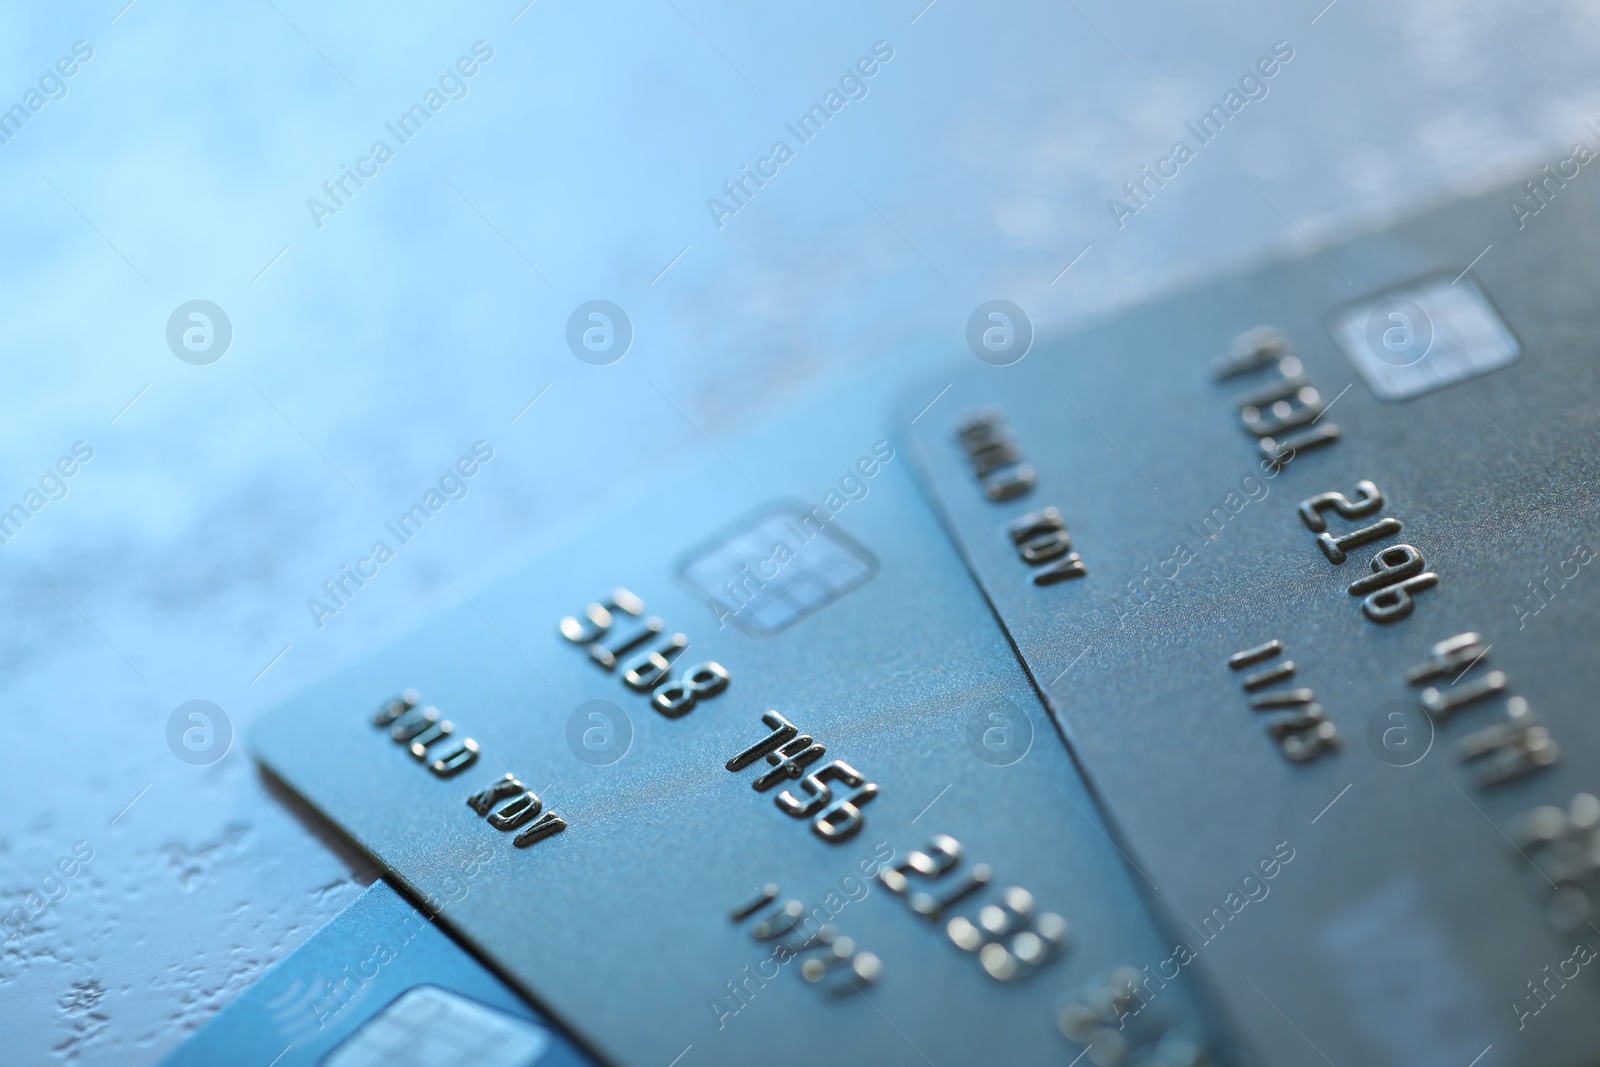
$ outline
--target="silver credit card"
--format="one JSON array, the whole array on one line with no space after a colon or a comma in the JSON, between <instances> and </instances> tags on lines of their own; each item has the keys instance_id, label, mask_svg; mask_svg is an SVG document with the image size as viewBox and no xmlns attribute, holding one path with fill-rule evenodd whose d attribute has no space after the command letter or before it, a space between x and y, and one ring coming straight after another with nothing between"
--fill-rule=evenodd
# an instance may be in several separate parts
<instances>
[{"instance_id":1,"label":"silver credit card","mask_svg":"<svg viewBox=\"0 0 1600 1067\"><path fill-rule=\"evenodd\" d=\"M1188 969L1159 973L1173 941L1149 920L1144 877L1128 868L1009 645L915 485L905 457L878 430L888 383L877 379L815 404L665 485L553 556L467 596L457 610L265 718L251 739L258 757L437 911L441 922L608 1060L639 1065L766 1062L798 1041L839 1062L980 1062L1198 1065L1241 1062L1204 1025Z\"/></svg>"},{"instance_id":2,"label":"silver credit card","mask_svg":"<svg viewBox=\"0 0 1600 1067\"><path fill-rule=\"evenodd\" d=\"M1155 898L1252 1042L1271 1063L1435 1065L1589 1064L1600 1054L1600 988L1590 970L1600 938L1600 736L1591 713L1600 665L1592 652L1600 606L1600 419L1593 237L1600 229L1597 187L1577 185L1519 230L1504 192L1457 204L1377 234L1190 291L1036 350L1011 367L968 366L907 396L907 417L948 386L939 405L907 427L917 459L958 543L1138 864L1160 888Z\"/></svg>"}]
</instances>

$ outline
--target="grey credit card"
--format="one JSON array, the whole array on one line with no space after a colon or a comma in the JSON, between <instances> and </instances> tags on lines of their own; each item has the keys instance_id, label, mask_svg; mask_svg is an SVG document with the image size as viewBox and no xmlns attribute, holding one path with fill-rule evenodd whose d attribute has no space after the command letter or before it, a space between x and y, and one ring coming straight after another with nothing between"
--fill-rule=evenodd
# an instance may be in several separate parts
<instances>
[{"instance_id":1,"label":"grey credit card","mask_svg":"<svg viewBox=\"0 0 1600 1067\"><path fill-rule=\"evenodd\" d=\"M267 716L251 739L259 758L422 899L438 900L440 921L605 1059L644 1066L797 1062L815 1056L842 1063L1125 1063L1180 1067L1240 1061L1196 1012L1203 995L1187 973L1153 973L1171 951L1059 737L894 444L879 433L888 383L878 379L824 400L663 484L562 551L480 591L436 622Z\"/></svg>"},{"instance_id":2,"label":"grey credit card","mask_svg":"<svg viewBox=\"0 0 1600 1067\"><path fill-rule=\"evenodd\" d=\"M1384 231L1182 294L1012 360L1001 351L926 385L905 401L908 417L946 386L950 392L908 429L918 461L956 539L1138 864L1190 954L1269 1062L1464 1067L1592 1064L1600 1055L1597 893L1600 883L1600 735L1597 730L1600 498L1599 185L1549 182L1458 203ZM1267 887L1282 841L1294 855Z\"/></svg>"}]
</instances>

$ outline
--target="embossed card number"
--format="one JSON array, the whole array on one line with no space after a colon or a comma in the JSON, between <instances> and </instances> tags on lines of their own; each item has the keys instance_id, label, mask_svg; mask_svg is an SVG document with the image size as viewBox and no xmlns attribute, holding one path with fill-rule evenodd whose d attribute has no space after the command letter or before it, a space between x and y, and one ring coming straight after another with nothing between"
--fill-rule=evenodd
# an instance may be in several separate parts
<instances>
[{"instance_id":1,"label":"embossed card number","mask_svg":"<svg viewBox=\"0 0 1600 1067\"><path fill-rule=\"evenodd\" d=\"M1298 453L1338 441L1341 430L1330 421L1317 425L1329 406L1306 376L1301 361L1293 355L1288 338L1271 326L1258 326L1233 339L1228 353L1213 364L1213 371L1219 381L1267 372L1271 379L1269 383L1234 399L1242 426L1257 439L1262 454L1269 463L1286 464Z\"/></svg>"},{"instance_id":2,"label":"embossed card number","mask_svg":"<svg viewBox=\"0 0 1600 1067\"><path fill-rule=\"evenodd\" d=\"M568 641L588 648L590 659L609 672L623 665L623 683L638 692L651 692L652 707L671 719L686 715L699 701L717 696L729 685L729 672L717 662L707 661L693 666L676 679L672 678L673 663L690 644L681 632L663 638L664 624L658 617L645 618L628 630L617 627L618 614L640 620L645 613L644 601L620 586L604 601L592 602L581 620L570 615L560 621L560 631ZM771 768L753 781L754 790L764 793L782 781L798 781L795 790L783 789L775 798L777 808L794 818L810 818L813 830L827 842L841 842L855 835L864 823L860 808L876 796L879 789L852 766L837 759L808 771L827 751L774 710L763 714L763 721L772 734L729 760L725 768L734 773L764 759ZM634 656L624 664L622 656Z\"/></svg>"},{"instance_id":3,"label":"embossed card number","mask_svg":"<svg viewBox=\"0 0 1600 1067\"><path fill-rule=\"evenodd\" d=\"M650 692L652 708L672 719L689 713L700 700L714 697L725 689L730 679L727 670L713 660L694 665L675 680L671 677L674 662L689 646L689 639L680 632L663 638L664 622L658 617L648 617L629 629L618 628L618 613L636 619L644 615L644 601L625 588L618 588L605 600L589 604L582 620L570 615L560 621L560 631L569 642L587 647L591 660L609 672L622 665L622 682L636 692Z\"/></svg>"},{"instance_id":4,"label":"embossed card number","mask_svg":"<svg viewBox=\"0 0 1600 1067\"><path fill-rule=\"evenodd\" d=\"M784 790L775 798L778 809L795 818L811 818L814 831L828 842L844 841L859 831L864 821L860 808L874 798L879 790L850 765L835 759L808 774L807 768L823 756L827 750L774 710L763 714L763 723L772 731L768 736L729 760L725 768L735 773L763 759L772 767L753 781L753 789L763 793L783 781L799 779L798 787L806 798L798 798L789 790ZM835 797L834 785L848 791L848 795Z\"/></svg>"},{"instance_id":5,"label":"embossed card number","mask_svg":"<svg viewBox=\"0 0 1600 1067\"><path fill-rule=\"evenodd\" d=\"M991 866L981 862L961 871L963 856L959 840L940 833L923 850L912 850L901 864L878 871L879 882L906 901L913 913L932 924L942 925L949 940L961 950L975 954L987 975L1001 982L1022 980L1065 950L1070 934L1070 923L1055 912L1037 910L1032 893L1016 885L1004 890L998 903L991 902L979 908L975 920L964 915L950 915L955 906L984 891L994 877Z\"/></svg>"},{"instance_id":6,"label":"embossed card number","mask_svg":"<svg viewBox=\"0 0 1600 1067\"><path fill-rule=\"evenodd\" d=\"M1393 623L1410 615L1414 608L1413 594L1435 586L1439 576L1428 570L1421 552L1409 544L1397 544L1381 550L1370 560L1370 574L1349 584L1348 593L1363 597L1363 611L1368 619L1379 624ZM1334 566L1345 563L1351 550L1401 533L1402 521L1390 516L1337 537L1330 531L1325 512L1330 510L1347 519L1363 519L1384 508L1385 497L1373 481L1359 480L1355 501L1338 492L1326 492L1308 498L1299 505L1299 514L1307 528L1317 534L1317 545Z\"/></svg>"}]
</instances>

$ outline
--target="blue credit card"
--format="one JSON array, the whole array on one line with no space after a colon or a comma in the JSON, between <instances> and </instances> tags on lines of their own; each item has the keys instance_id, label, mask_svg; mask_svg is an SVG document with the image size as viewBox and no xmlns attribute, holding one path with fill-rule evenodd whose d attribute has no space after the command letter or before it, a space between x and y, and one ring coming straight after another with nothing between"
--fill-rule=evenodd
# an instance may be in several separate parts
<instances>
[{"instance_id":1,"label":"blue credit card","mask_svg":"<svg viewBox=\"0 0 1600 1067\"><path fill-rule=\"evenodd\" d=\"M542 1013L456 943L390 885L380 879L166 1058L165 1067L215 1067L219 1064L270 1064L274 1067L591 1067L596 1063Z\"/></svg>"},{"instance_id":2,"label":"blue credit card","mask_svg":"<svg viewBox=\"0 0 1600 1067\"><path fill-rule=\"evenodd\" d=\"M814 402L691 470L661 472L658 485L560 551L482 589L467 590L461 607L266 716L250 740L262 762L434 909L440 923L609 1061L642 1065L785 1062L814 1054L845 1062L1198 1064L1240 1063L1187 967L1166 968L1175 938L1150 920L1145 877L1127 865L1006 640L915 484L899 446L880 431L893 381L883 375Z\"/></svg>"},{"instance_id":3,"label":"blue credit card","mask_svg":"<svg viewBox=\"0 0 1600 1067\"><path fill-rule=\"evenodd\" d=\"M1600 544L1600 373L1594 239L1600 228L1597 187L1575 186L1527 221L1506 206L1530 194L1518 188L1451 205L1384 231L1181 294L998 366L969 363L907 395L907 433L931 494L1136 861L1162 889L1155 898L1252 1044L1274 1063L1577 1067L1600 1058L1600 990L1588 968L1600 943L1600 736L1592 712L1600 665L1593 652L1600 597L1593 546ZM912 418L939 389L949 390L930 415Z\"/></svg>"}]
</instances>

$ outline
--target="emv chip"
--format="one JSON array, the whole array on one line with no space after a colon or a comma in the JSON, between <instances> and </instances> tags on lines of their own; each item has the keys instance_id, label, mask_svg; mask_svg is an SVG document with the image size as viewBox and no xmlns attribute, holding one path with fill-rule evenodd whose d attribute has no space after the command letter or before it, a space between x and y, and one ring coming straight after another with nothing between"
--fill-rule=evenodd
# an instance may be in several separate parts
<instances>
[{"instance_id":1,"label":"emv chip","mask_svg":"<svg viewBox=\"0 0 1600 1067\"><path fill-rule=\"evenodd\" d=\"M551 1043L547 1032L534 1024L434 986L422 985L412 988L381 1011L322 1061L323 1067L529 1067L538 1062Z\"/></svg>"},{"instance_id":2,"label":"emv chip","mask_svg":"<svg viewBox=\"0 0 1600 1067\"><path fill-rule=\"evenodd\" d=\"M833 515L823 506L806 511L797 505L778 504L753 514L695 551L680 565L679 576L706 601L720 622L732 622L750 634L766 636L777 633L873 576L877 565L869 553L831 525Z\"/></svg>"},{"instance_id":3,"label":"emv chip","mask_svg":"<svg viewBox=\"0 0 1600 1067\"><path fill-rule=\"evenodd\" d=\"M1443 275L1423 279L1338 308L1329 319L1329 330L1376 396L1387 401L1405 400L1494 370L1514 362L1520 355L1520 345L1479 285L1464 273L1451 280Z\"/></svg>"}]
</instances>

